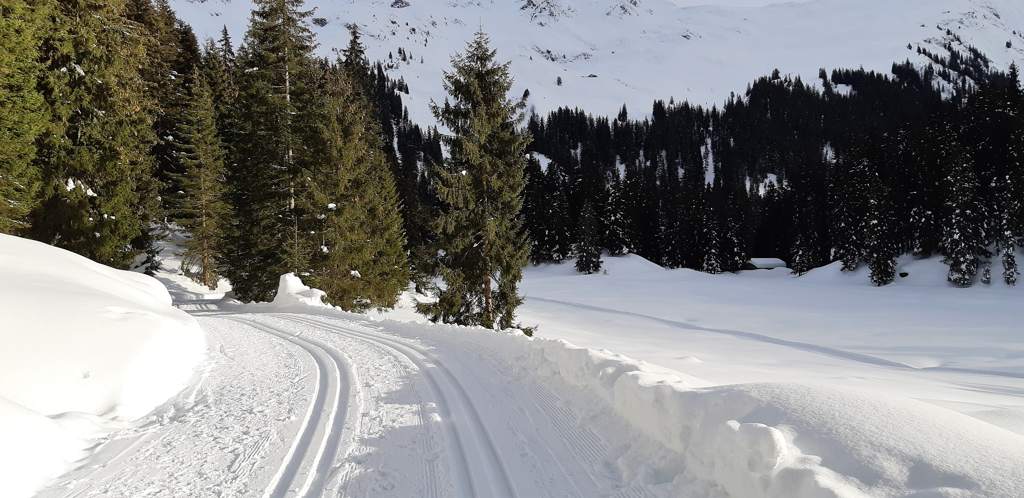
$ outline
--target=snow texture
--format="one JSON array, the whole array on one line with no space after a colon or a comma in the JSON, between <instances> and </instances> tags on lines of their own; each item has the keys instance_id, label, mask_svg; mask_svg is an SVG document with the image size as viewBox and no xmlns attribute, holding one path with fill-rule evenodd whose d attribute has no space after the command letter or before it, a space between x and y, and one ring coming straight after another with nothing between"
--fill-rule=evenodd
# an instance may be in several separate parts
<instances>
[{"instance_id":1,"label":"snow texture","mask_svg":"<svg viewBox=\"0 0 1024 498\"><path fill-rule=\"evenodd\" d=\"M42 243L0 234L0 305L4 322L0 330L0 454L0 495L24 496L78 458L75 452L87 444L84 438L101 433L106 425L141 417L186 386L205 353L204 335L193 318L171 306L171 299L164 287L151 277L131 272L114 270L77 255Z\"/></svg>"}]
</instances>

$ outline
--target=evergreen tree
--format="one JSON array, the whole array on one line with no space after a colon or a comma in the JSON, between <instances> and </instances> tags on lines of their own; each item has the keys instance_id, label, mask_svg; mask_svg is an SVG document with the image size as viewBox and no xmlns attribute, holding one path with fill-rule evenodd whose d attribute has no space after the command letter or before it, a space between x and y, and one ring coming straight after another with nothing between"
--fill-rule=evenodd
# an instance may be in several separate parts
<instances>
[{"instance_id":1,"label":"evergreen tree","mask_svg":"<svg viewBox=\"0 0 1024 498\"><path fill-rule=\"evenodd\" d=\"M351 23L348 27L350 35L349 43L342 53L343 58L342 67L345 74L350 81L357 86L357 91L366 92L368 96L371 88L370 73L370 65L365 53L365 48L362 44L358 26Z\"/></svg>"},{"instance_id":2,"label":"evergreen tree","mask_svg":"<svg viewBox=\"0 0 1024 498\"><path fill-rule=\"evenodd\" d=\"M841 262L841 270L845 272L855 271L860 264L864 247L864 219L866 215L864 207L865 194L864 187L871 174L866 159L848 158L842 157L833 168L832 182L830 186L831 197L830 230L833 243L832 258Z\"/></svg>"},{"instance_id":3,"label":"evergreen tree","mask_svg":"<svg viewBox=\"0 0 1024 498\"><path fill-rule=\"evenodd\" d=\"M36 138L48 127L48 117L42 96L36 88L36 82L43 68L39 62L38 46L46 30L45 22L53 6L47 1L11 0L0 7L0 233L22 233L28 229L28 215L38 200L40 176L37 165L33 163L36 155Z\"/></svg>"},{"instance_id":4,"label":"evergreen tree","mask_svg":"<svg viewBox=\"0 0 1024 498\"><path fill-rule=\"evenodd\" d=\"M702 238L705 248L703 264L701 270L706 273L713 274L723 273L723 269L722 256L720 252L721 239L720 237L717 216L713 208L705 210L705 219L703 225L703 233Z\"/></svg>"},{"instance_id":5,"label":"evergreen tree","mask_svg":"<svg viewBox=\"0 0 1024 498\"><path fill-rule=\"evenodd\" d=\"M740 202L737 198L742 192L730 194L727 200L725 222L719 225L725 228L721 240L721 248L722 271L735 272L741 270L749 259L747 252L746 243L742 235L745 228L745 221L743 217L743 211L739 204Z\"/></svg>"},{"instance_id":6,"label":"evergreen tree","mask_svg":"<svg viewBox=\"0 0 1024 498\"><path fill-rule=\"evenodd\" d=\"M586 202L581 213L578 237L574 252L576 259L575 267L578 272L586 274L592 274L600 271L602 265L599 228L597 215L591 202Z\"/></svg>"},{"instance_id":7,"label":"evergreen tree","mask_svg":"<svg viewBox=\"0 0 1024 498\"><path fill-rule=\"evenodd\" d=\"M887 211L884 205L884 201L880 199L884 194L875 193L868 200L868 216L865 222L865 246L864 257L869 267L871 282L877 286L883 286L892 282L895 277L897 251L891 240ZM872 185L877 189L877 185Z\"/></svg>"},{"instance_id":8,"label":"evergreen tree","mask_svg":"<svg viewBox=\"0 0 1024 498\"><path fill-rule=\"evenodd\" d=\"M300 230L300 222L304 217L299 200L305 194L299 190L305 183L304 178L318 160L311 148L316 124L315 101L309 89L313 76L313 36L306 23L311 11L302 10L302 0L256 0L244 48L238 56L238 115L239 125L229 169L229 194L234 214L233 226L229 233L225 273L232 283L236 295L243 300L271 300L279 275L288 272L304 273L309 268L310 247L317 245Z\"/></svg>"},{"instance_id":9,"label":"evergreen tree","mask_svg":"<svg viewBox=\"0 0 1024 498\"><path fill-rule=\"evenodd\" d=\"M142 27L126 18L124 1L59 0L56 5L55 19L41 46L41 56L46 66L39 86L53 118L53 125L40 138L37 159L43 175L42 201L32 215L31 237L79 253L101 263L123 268L129 265L138 251L148 245L148 226L158 210L157 184L153 177L153 162L148 150L153 141L151 121L147 111L151 108L138 68L146 63Z\"/></svg>"},{"instance_id":10,"label":"evergreen tree","mask_svg":"<svg viewBox=\"0 0 1024 498\"><path fill-rule=\"evenodd\" d=\"M173 210L173 200L182 189L179 179L185 170L178 153L180 128L187 108L193 72L199 61L199 51L197 42L190 28L178 20L167 0L128 0L128 17L142 26L145 33L143 41L146 54L146 62L140 69L150 107L146 112L152 116L153 135L156 139L151 145L150 155L154 158L157 176L161 185L160 192L164 210Z\"/></svg>"},{"instance_id":11,"label":"evergreen tree","mask_svg":"<svg viewBox=\"0 0 1024 498\"><path fill-rule=\"evenodd\" d=\"M791 248L790 266L793 274L802 275L820 265L818 254L819 243L816 222L814 202L810 195L806 192L790 194L794 197L802 197L796 203L793 225L794 238Z\"/></svg>"},{"instance_id":12,"label":"evergreen tree","mask_svg":"<svg viewBox=\"0 0 1024 498\"><path fill-rule=\"evenodd\" d=\"M626 197L624 180L616 180L608 188L608 205L606 209L608 219L605 224L604 246L613 257L631 252L630 235L630 229L627 216L629 201Z\"/></svg>"},{"instance_id":13,"label":"evergreen tree","mask_svg":"<svg viewBox=\"0 0 1024 498\"><path fill-rule=\"evenodd\" d=\"M421 308L435 321L507 328L513 326L515 310L521 302L517 288L529 250L520 215L524 182L525 152L530 138L516 127L522 121L525 102L510 100L507 96L512 84L508 63L498 64L485 34L479 31L464 53L452 58L453 70L445 74L444 86L451 98L442 105L432 104L433 115L453 134L443 137L451 156L434 174L434 187L442 206L436 225L440 254L438 268L446 286L438 291L438 302Z\"/></svg>"},{"instance_id":14,"label":"evergreen tree","mask_svg":"<svg viewBox=\"0 0 1024 498\"><path fill-rule=\"evenodd\" d=\"M228 31L225 26L222 30L221 36L217 42L209 41L204 47L202 61L203 76L210 88L216 114L215 118L218 125L218 132L225 150L226 160L230 163L234 157L233 146L237 138L240 125L237 114L237 101L239 93L237 82L237 71L236 58Z\"/></svg>"},{"instance_id":15,"label":"evergreen tree","mask_svg":"<svg viewBox=\"0 0 1024 498\"><path fill-rule=\"evenodd\" d=\"M312 259L311 284L325 291L330 302L347 310L360 311L370 308L390 308L409 282L408 265L404 248L405 241L393 177L383 157L378 139L379 135L369 103L340 70L333 70L328 78L325 103L326 114L322 132L325 159L310 183L310 214L315 213L312 225L318 227L321 235L321 247Z\"/></svg>"},{"instance_id":16,"label":"evergreen tree","mask_svg":"<svg viewBox=\"0 0 1024 498\"><path fill-rule=\"evenodd\" d=\"M184 273L210 289L216 289L219 278L218 266L222 260L223 240L230 213L225 198L225 178L224 155L217 131L212 93L209 86L196 67L192 76L193 86L189 103L180 126L181 134L179 148L180 159L185 170L178 182L182 189L175 212L179 213L178 223L190 233L181 265Z\"/></svg>"},{"instance_id":17,"label":"evergreen tree","mask_svg":"<svg viewBox=\"0 0 1024 498\"><path fill-rule=\"evenodd\" d=\"M982 251L982 233L977 219L979 208L976 196L978 187L975 173L968 157L957 147L953 147L955 154L950 158L951 162L947 180L948 213L944 222L943 239L944 261L949 267L947 281L958 287L970 287L978 271L978 258Z\"/></svg>"}]
</instances>

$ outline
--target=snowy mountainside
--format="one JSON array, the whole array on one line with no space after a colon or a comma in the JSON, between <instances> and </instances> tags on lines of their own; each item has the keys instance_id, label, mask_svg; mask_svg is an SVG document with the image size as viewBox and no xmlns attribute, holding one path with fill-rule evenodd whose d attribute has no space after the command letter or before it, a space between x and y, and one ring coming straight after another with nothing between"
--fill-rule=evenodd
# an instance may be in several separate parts
<instances>
[{"instance_id":1,"label":"snowy mountainside","mask_svg":"<svg viewBox=\"0 0 1024 498\"><path fill-rule=\"evenodd\" d=\"M330 55L347 43L347 23L356 23L364 33L370 58L392 63L392 74L410 83L410 117L420 123L433 123L427 105L430 99L444 99L441 78L451 56L462 48L480 26L490 35L501 59L511 60L518 93L529 88L532 103L540 113L562 106L578 106L592 113L612 115L625 103L633 113L648 113L653 99L674 99L706 104L720 104L732 93L742 93L749 82L776 69L814 82L820 68L861 67L888 72L893 62L908 59L922 64L927 60L916 53L917 46L941 54L946 43L962 49L967 45L977 46L998 67L1024 63L1024 3L1014 0L809 0L801 2L766 0L456 0L441 2L416 0L308 0L323 25L314 25L322 55ZM226 24L236 43L241 42L252 6L251 0L171 0L180 17L193 26L199 38L216 37Z\"/></svg>"}]
</instances>

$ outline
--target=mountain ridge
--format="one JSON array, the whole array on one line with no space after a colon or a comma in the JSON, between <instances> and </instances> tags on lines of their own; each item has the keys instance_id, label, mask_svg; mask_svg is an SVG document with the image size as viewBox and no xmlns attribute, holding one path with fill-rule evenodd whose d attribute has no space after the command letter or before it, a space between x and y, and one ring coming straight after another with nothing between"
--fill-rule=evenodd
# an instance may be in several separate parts
<instances>
[{"instance_id":1,"label":"mountain ridge","mask_svg":"<svg viewBox=\"0 0 1024 498\"><path fill-rule=\"evenodd\" d=\"M685 101L705 105L719 105L732 94L741 94L751 81L776 69L812 82L821 68L863 68L887 72L894 61L927 64L927 57L918 53L917 48L940 54L976 47L990 58L994 67L1006 69L1011 62L1024 63L1024 34L1013 26L1024 26L1024 5L1012 0L915 0L883 1L811 0L800 2L780 2L772 0L731 0L714 5L692 0L454 0L438 4L414 0L349 0L339 3L316 0L307 2L324 24L312 26L318 37L320 54L331 57L347 43L349 22L360 26L370 58L383 61L392 77L404 79L410 86L409 109L413 121L431 122L428 101L444 99L441 78L451 56L460 50L479 27L489 34L501 60L511 60L517 93L530 89L531 103L539 113L563 106L578 107L597 114L612 115L624 104L633 112L647 113L654 99ZM174 0L170 3L200 38L215 37L225 24L237 43L242 40L252 3L248 0L206 1Z\"/></svg>"}]
</instances>

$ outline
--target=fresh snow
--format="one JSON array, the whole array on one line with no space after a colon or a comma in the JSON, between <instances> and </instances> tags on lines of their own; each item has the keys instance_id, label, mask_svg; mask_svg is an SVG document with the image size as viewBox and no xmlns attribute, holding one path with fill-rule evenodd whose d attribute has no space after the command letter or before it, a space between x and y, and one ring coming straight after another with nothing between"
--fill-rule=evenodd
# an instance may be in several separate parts
<instances>
[{"instance_id":1,"label":"fresh snow","mask_svg":"<svg viewBox=\"0 0 1024 498\"><path fill-rule=\"evenodd\" d=\"M518 333L429 324L412 309L424 296L405 293L397 310L355 315L324 305L322 292L304 285L296 275L283 275L274 302L246 305L186 280L167 263L156 276L170 288L178 307L192 314L205 332L210 351L185 389L142 418L122 421L120 429L102 438L73 469L44 487L39 496L242 495L434 496L863 497L1024 497L1024 348L1012 316L1023 290L998 284L955 290L944 283L944 266L938 260L901 259L899 270L908 274L887 288L871 288L865 271L843 274L833 264L796 278L783 268L718 275L664 269L637 256L605 257L605 272L584 277L568 264L528 267L522 287L527 299L520 316L524 324L541 326L532 340ZM20 441L24 454L0 451L2 470L14 464L53 475L81 454L80 440L66 437L68 429L82 433L106 419L50 417L0 399L1 428L15 425L24 430L0 432L4 440ZM32 488L16 488L5 475L0 481L4 496L26 495ZM176 259L181 235L169 237L163 257ZM46 305L70 307L83 297L65 296Z\"/></svg>"},{"instance_id":2,"label":"fresh snow","mask_svg":"<svg viewBox=\"0 0 1024 498\"><path fill-rule=\"evenodd\" d=\"M819 68L865 68L888 73L893 62L927 62L915 52L918 46L940 54L948 40L963 51L964 47L945 34L947 29L981 50L1000 68L1024 63L1024 37L1013 34L1024 26L1024 4L1018 0L744 0L544 0L468 0L436 1L350 0L339 2L308 0L306 6L317 9L313 15L328 20L327 26L311 26L318 38L320 54L332 58L348 41L347 23L359 25L371 59L395 63L391 75L407 80L411 93L407 101L411 120L425 126L434 123L428 107L429 99L443 101L442 72L448 68L450 56L462 50L480 26L489 34L501 60L510 60L516 81L514 96L530 89L530 103L541 113L563 106L580 108L599 115L614 116L624 103L635 116L649 113L654 99L679 100L719 106L733 93L741 94L752 80L778 69L784 74L800 75L805 82L817 82ZM250 0L204 1L170 0L179 16L194 27L198 36L216 38L225 24L236 42L242 42L252 4ZM404 62L399 60L399 47L410 56Z\"/></svg>"},{"instance_id":3,"label":"fresh snow","mask_svg":"<svg viewBox=\"0 0 1024 498\"><path fill-rule=\"evenodd\" d=\"M171 307L171 299L162 284L142 274L114 270L77 255L41 243L0 234L0 307L2 314L0 361L0 484L0 495L20 497L59 473L81 456L77 453L90 444L88 439L125 422L141 417L185 387L205 352L204 335L193 318Z\"/></svg>"}]
</instances>

